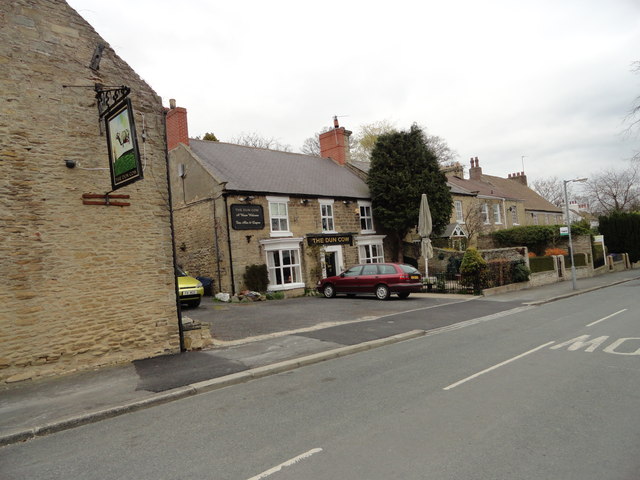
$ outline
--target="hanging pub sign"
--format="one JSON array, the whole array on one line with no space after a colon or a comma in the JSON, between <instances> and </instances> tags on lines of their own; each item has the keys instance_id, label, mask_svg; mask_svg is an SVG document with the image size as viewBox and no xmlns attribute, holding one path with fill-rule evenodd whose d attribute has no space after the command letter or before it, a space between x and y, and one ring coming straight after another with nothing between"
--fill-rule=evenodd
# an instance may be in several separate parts
<instances>
[{"instance_id":1,"label":"hanging pub sign","mask_svg":"<svg viewBox=\"0 0 640 480\"><path fill-rule=\"evenodd\" d=\"M130 99L126 98L107 110L104 116L108 149L112 188L114 190L143 178L143 171L141 165L134 120Z\"/></svg>"}]
</instances>

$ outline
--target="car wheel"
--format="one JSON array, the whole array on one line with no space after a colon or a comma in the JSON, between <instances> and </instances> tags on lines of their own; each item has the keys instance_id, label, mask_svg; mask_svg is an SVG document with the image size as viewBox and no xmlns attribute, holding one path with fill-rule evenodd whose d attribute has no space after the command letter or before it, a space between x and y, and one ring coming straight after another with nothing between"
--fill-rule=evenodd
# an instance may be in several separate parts
<instances>
[{"instance_id":1,"label":"car wheel","mask_svg":"<svg viewBox=\"0 0 640 480\"><path fill-rule=\"evenodd\" d=\"M323 288L323 293L326 298L331 298L335 297L336 293L336 292L333 285L331 284L326 284Z\"/></svg>"},{"instance_id":2,"label":"car wheel","mask_svg":"<svg viewBox=\"0 0 640 480\"><path fill-rule=\"evenodd\" d=\"M405 299L409 297L410 293L411 292L402 292L397 294L400 299Z\"/></svg>"},{"instance_id":3,"label":"car wheel","mask_svg":"<svg viewBox=\"0 0 640 480\"><path fill-rule=\"evenodd\" d=\"M389 289L386 285L382 284L380 284L376 286L376 288L375 293L377 298L381 300L386 300L390 297L390 293Z\"/></svg>"}]
</instances>

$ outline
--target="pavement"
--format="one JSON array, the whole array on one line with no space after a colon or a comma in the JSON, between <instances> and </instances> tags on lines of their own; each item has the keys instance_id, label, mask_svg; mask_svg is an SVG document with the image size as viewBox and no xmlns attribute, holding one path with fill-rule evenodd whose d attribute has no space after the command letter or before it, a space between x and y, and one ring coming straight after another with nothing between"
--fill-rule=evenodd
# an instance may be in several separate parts
<instances>
[{"instance_id":1,"label":"pavement","mask_svg":"<svg viewBox=\"0 0 640 480\"><path fill-rule=\"evenodd\" d=\"M494 318L495 306L491 302L503 302L505 312L527 305L538 305L618 284L640 279L640 269L605 274L596 277L577 280L577 290L573 290L571 281L482 297L459 295L413 294L409 299L381 302L373 298L354 298L338 297L330 299L307 297L247 304L220 304L204 300L199 309L183 310L183 315L211 324L215 344L209 349L135 361L129 364L109 367L58 377L17 383L0 387L0 447L134 411L323 361L426 335L461 324L460 315L466 302L473 301L475 318L465 320L476 323L480 320ZM425 310L448 306L449 315L427 325L393 321L393 317L412 310Z\"/></svg>"}]
</instances>

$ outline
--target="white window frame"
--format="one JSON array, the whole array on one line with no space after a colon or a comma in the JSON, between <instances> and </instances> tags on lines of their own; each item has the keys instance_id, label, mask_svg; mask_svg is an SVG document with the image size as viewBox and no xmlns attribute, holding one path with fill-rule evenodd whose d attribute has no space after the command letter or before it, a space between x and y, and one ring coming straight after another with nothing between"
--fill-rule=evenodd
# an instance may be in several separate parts
<instances>
[{"instance_id":1,"label":"white window frame","mask_svg":"<svg viewBox=\"0 0 640 480\"><path fill-rule=\"evenodd\" d=\"M464 219L462 200L456 200L454 201L454 205L456 216L456 222L461 224L465 224Z\"/></svg>"},{"instance_id":2,"label":"white window frame","mask_svg":"<svg viewBox=\"0 0 640 480\"><path fill-rule=\"evenodd\" d=\"M334 205L334 200L330 199L319 199L321 223L321 228L323 233L337 233L335 228ZM325 222L326 224L328 228L325 228Z\"/></svg>"},{"instance_id":3,"label":"white window frame","mask_svg":"<svg viewBox=\"0 0 640 480\"><path fill-rule=\"evenodd\" d=\"M290 229L290 224L288 214L288 207L289 197L282 197L268 196L266 197L269 207L269 222L271 233L271 237L292 237L293 235ZM279 229L274 230L273 225L273 220L277 220L279 224L283 221L282 220L286 221L286 230L278 228ZM273 205L280 205L284 204L285 210L285 214L283 215L278 212L274 213Z\"/></svg>"},{"instance_id":4,"label":"white window frame","mask_svg":"<svg viewBox=\"0 0 640 480\"><path fill-rule=\"evenodd\" d=\"M365 237L356 237L356 244L358 249L359 263L384 263L384 248L383 241L386 235L372 235ZM373 248L374 246L377 251L375 256L367 254L372 252Z\"/></svg>"},{"instance_id":5,"label":"white window frame","mask_svg":"<svg viewBox=\"0 0 640 480\"><path fill-rule=\"evenodd\" d=\"M482 205L481 209L481 213L483 220L483 224L488 225L486 224L490 224L489 209L488 204L489 203L485 202Z\"/></svg>"},{"instance_id":6,"label":"white window frame","mask_svg":"<svg viewBox=\"0 0 640 480\"><path fill-rule=\"evenodd\" d=\"M496 203L494 203L493 205L492 203L494 225L495 224L502 224L502 218L500 208L500 204Z\"/></svg>"},{"instance_id":7,"label":"white window frame","mask_svg":"<svg viewBox=\"0 0 640 480\"><path fill-rule=\"evenodd\" d=\"M303 238L292 238L290 239L276 239L262 240L260 243L264 250L269 279L269 284L268 289L271 291L277 291L304 288L305 284L302 278L302 258L300 246ZM277 279L276 270L281 270L281 279L285 269L290 268L294 270L293 275L296 277L294 282L286 282L278 284L274 281ZM271 261L272 255L278 255L278 260L282 260L284 251L293 251L296 262L286 265L279 261L280 265L276 265Z\"/></svg>"},{"instance_id":8,"label":"white window frame","mask_svg":"<svg viewBox=\"0 0 640 480\"><path fill-rule=\"evenodd\" d=\"M375 233L373 221L372 203L369 201L363 201L359 200L358 203L360 221L361 231L359 231L363 234L368 234ZM370 215L363 215L363 208L366 214L367 208ZM371 227L369 228L362 228L363 219L365 223L365 227Z\"/></svg>"}]
</instances>

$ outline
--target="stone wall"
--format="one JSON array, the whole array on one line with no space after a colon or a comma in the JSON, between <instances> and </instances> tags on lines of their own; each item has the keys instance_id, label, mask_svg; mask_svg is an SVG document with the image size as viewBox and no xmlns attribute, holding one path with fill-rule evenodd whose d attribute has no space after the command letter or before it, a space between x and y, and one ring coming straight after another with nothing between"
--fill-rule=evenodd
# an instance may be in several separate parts
<instances>
[{"instance_id":1,"label":"stone wall","mask_svg":"<svg viewBox=\"0 0 640 480\"><path fill-rule=\"evenodd\" d=\"M8 382L94 367L177 351L179 347L168 188L167 183L163 110L159 96L107 45L97 71L88 68L97 45L105 42L67 3L50 0L19 0L0 3L0 89L3 97L0 108L0 222L3 234L0 243L0 271L3 281L0 287L0 382ZM129 207L82 205L82 193L103 194L111 190L106 137L101 134L93 84L129 85L144 168L144 179L120 189L115 193L130 195ZM74 160L76 168L67 168L64 160Z\"/></svg>"}]
</instances>

